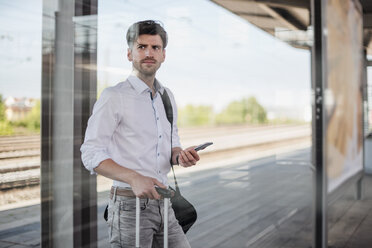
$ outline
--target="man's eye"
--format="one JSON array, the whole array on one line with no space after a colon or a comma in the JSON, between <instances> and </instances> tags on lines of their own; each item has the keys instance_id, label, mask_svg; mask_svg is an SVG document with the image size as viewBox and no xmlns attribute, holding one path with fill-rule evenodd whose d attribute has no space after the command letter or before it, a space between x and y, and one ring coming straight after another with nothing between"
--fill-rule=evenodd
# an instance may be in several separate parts
<instances>
[{"instance_id":1,"label":"man's eye","mask_svg":"<svg viewBox=\"0 0 372 248\"><path fill-rule=\"evenodd\" d=\"M154 46L153 49L157 51L158 50L160 50L160 47L158 46Z\"/></svg>"},{"instance_id":2,"label":"man's eye","mask_svg":"<svg viewBox=\"0 0 372 248\"><path fill-rule=\"evenodd\" d=\"M144 49L145 47L146 46L141 45L137 47L140 49Z\"/></svg>"}]
</instances>

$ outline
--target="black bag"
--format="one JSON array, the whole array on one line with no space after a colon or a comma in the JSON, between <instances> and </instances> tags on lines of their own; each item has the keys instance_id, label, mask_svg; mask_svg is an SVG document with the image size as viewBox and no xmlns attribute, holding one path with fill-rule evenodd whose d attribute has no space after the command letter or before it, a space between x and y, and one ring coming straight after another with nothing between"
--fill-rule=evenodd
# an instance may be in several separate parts
<instances>
[{"instance_id":1,"label":"black bag","mask_svg":"<svg viewBox=\"0 0 372 248\"><path fill-rule=\"evenodd\" d=\"M170 163L173 173L176 190L170 187L175 193L171 199L172 207L175 213L176 217L185 234L197 220L197 213L193 205L182 196L177 182L172 163L170 160ZM173 131L173 109L168 95L166 90L164 88L164 93L161 95L167 117L167 118L171 125L171 138ZM104 218L107 222L108 214L108 205L104 212ZM172 137L171 139L171 149L172 147Z\"/></svg>"},{"instance_id":2,"label":"black bag","mask_svg":"<svg viewBox=\"0 0 372 248\"><path fill-rule=\"evenodd\" d=\"M176 219L177 219L185 234L187 233L187 232L196 221L197 219L197 213L193 205L183 197L178 188L178 192L176 189L175 194L171 199L172 207L175 213ZM173 190L171 187L170 188Z\"/></svg>"},{"instance_id":3,"label":"black bag","mask_svg":"<svg viewBox=\"0 0 372 248\"><path fill-rule=\"evenodd\" d=\"M175 213L176 217L185 234L197 220L197 213L193 205L182 196L178 185L171 159L170 163L172 170L176 189L175 194L171 199L172 207ZM173 122L173 110L171 101L165 88L163 94L161 95L163 103L167 118L171 125L171 150L172 146Z\"/></svg>"}]
</instances>

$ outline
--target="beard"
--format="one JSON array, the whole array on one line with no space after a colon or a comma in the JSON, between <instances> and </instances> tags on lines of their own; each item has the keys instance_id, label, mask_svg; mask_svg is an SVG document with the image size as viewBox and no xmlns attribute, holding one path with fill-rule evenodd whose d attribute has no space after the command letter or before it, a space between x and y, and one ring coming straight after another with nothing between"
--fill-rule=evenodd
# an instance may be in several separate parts
<instances>
[{"instance_id":1,"label":"beard","mask_svg":"<svg viewBox=\"0 0 372 248\"><path fill-rule=\"evenodd\" d=\"M138 63L139 62L133 62L133 67L141 74L147 77L154 76L159 68L161 64L155 60L152 60L155 62L152 64L148 64L143 61L145 60L143 60Z\"/></svg>"}]
</instances>

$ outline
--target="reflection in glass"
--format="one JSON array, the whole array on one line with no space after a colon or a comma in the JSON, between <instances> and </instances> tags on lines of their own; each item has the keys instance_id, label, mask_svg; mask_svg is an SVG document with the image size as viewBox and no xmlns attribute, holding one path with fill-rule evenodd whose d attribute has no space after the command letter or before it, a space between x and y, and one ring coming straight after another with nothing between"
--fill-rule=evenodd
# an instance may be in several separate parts
<instances>
[{"instance_id":1,"label":"reflection in glass","mask_svg":"<svg viewBox=\"0 0 372 248\"><path fill-rule=\"evenodd\" d=\"M272 36L272 34L294 46L308 49L312 44L312 31L305 25L309 20L303 19L305 30L294 35L279 36L286 30L279 26L271 32L262 31L245 20L208 1L182 1L172 2L158 0L149 5L136 1L123 2L112 0L99 3L98 28L98 60L97 64L98 96L103 89L126 79L132 68L126 57L125 31L133 22L149 19L161 20L170 37L166 51L166 59L157 74L159 81L174 92L179 111L179 133L183 147L214 141L213 145L202 151L200 164L192 169L175 168L182 192L196 207L199 218L187 235L192 247L275 247L286 244L302 247L310 246L312 241L312 180L310 138L311 134L310 75L310 55L308 50L294 48ZM98 176L99 208L106 205L107 191L111 186L111 181ZM243 6L256 3L242 3L239 10L243 17L247 11L257 20L255 24L266 25L265 16L258 7L243 10ZM98 232L102 248L107 241L106 228L102 222ZM309 13L302 6L298 13ZM168 181L173 184L171 176Z\"/></svg>"},{"instance_id":2,"label":"reflection in glass","mask_svg":"<svg viewBox=\"0 0 372 248\"><path fill-rule=\"evenodd\" d=\"M41 57L42 1L28 1L16 0L14 1L0 1L0 237L0 247L7 247L11 245L28 246L40 246L40 189L39 185L40 177L40 138L41 74Z\"/></svg>"}]
</instances>

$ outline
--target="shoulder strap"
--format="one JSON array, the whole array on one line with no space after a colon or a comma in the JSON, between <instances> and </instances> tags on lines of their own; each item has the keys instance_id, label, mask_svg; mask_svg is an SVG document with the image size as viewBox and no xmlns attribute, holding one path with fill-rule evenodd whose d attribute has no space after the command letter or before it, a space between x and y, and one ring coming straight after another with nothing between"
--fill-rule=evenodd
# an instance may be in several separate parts
<instances>
[{"instance_id":1,"label":"shoulder strap","mask_svg":"<svg viewBox=\"0 0 372 248\"><path fill-rule=\"evenodd\" d=\"M171 125L171 152L172 150L172 145L173 127L173 108L168 94L166 89L164 87L164 91L163 94L160 94L162 99L167 118ZM180 192L176 178L172 162L172 155L171 158L170 163L173 173L176 190L176 192Z\"/></svg>"},{"instance_id":2,"label":"shoulder strap","mask_svg":"<svg viewBox=\"0 0 372 248\"><path fill-rule=\"evenodd\" d=\"M171 125L171 128L173 128L173 110L171 102L168 94L166 89L165 88L163 94L161 94L161 96L163 103L167 118Z\"/></svg>"}]
</instances>

